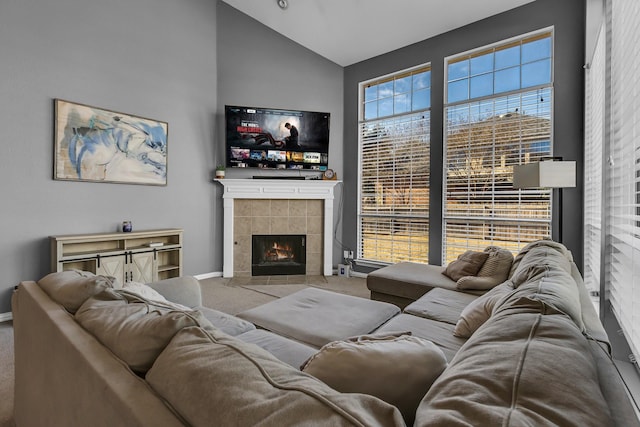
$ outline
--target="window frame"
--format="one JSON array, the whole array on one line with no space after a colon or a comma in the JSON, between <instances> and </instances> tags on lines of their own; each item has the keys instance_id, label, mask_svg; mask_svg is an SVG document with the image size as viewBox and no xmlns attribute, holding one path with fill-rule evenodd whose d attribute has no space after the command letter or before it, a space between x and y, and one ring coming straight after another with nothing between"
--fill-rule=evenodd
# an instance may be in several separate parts
<instances>
[{"instance_id":1,"label":"window frame","mask_svg":"<svg viewBox=\"0 0 640 427\"><path fill-rule=\"evenodd\" d=\"M358 88L359 93L358 98L358 181L357 204L357 258L359 264L377 266L390 264L395 262L393 257L386 260L369 258L364 256L363 218L375 218L375 215L364 213L363 200L363 167L364 147L363 130L365 125L391 121L397 121L417 115L427 114L426 125L426 131L422 134L428 145L429 155L426 160L429 166L431 147L431 117L432 77L431 64L427 62L416 66L367 80L359 83ZM379 84L409 76L417 75L423 72L429 72L429 85L416 90L412 81L410 90L411 94L418 91L428 89L428 107L413 110L414 101L411 97L409 111L388 115L365 118L365 103L365 91L367 86L374 84ZM426 236L427 240L426 249L426 257L423 261L428 262L429 199L428 198L425 208L426 213L422 216L414 216L408 215L407 218L420 218L426 222ZM430 185L430 165L427 174L427 185ZM390 97L395 98L395 92Z\"/></svg>"},{"instance_id":2,"label":"window frame","mask_svg":"<svg viewBox=\"0 0 640 427\"><path fill-rule=\"evenodd\" d=\"M467 230L472 230L471 225L476 223L483 226L489 225L493 229L498 224L507 222L508 220L494 217L489 218L475 217L471 215L462 216L451 213L447 206L449 181L448 176L449 159L448 143L450 136L449 113L452 108L468 105L470 107L475 104L497 100L518 95L521 96L530 92L543 90L548 88L550 92L549 111L550 124L549 137L549 155L553 154L554 141L553 134L554 112L554 69L555 59L554 55L555 35L554 27L550 26L459 53L444 58L442 133L443 142L442 159L442 225L441 248L442 264L455 260L455 254L463 250L482 250L479 244L471 245L469 239L454 252L448 253L448 225L467 222ZM491 51L495 52L504 47L515 45L521 45L528 40L540 39L545 37L550 37L550 82L539 85L522 87L522 74L518 90L496 92L494 86L492 94L474 98L470 98L470 72L462 79L467 79L467 98L448 103L449 93L449 64L458 62L481 56ZM553 199L551 190L545 190L548 194L548 205L549 217L547 221L549 234L553 231ZM531 240L519 238L507 248L515 253ZM516 190L519 194L519 201L526 194L530 194L536 190ZM497 196L496 188L492 186L492 201ZM494 244L493 234L484 246ZM491 72L495 79L496 66L494 62ZM495 135L492 140L492 151L496 148ZM526 235L526 231L518 232L518 236ZM519 63L520 73L523 63L521 58ZM522 146L522 138L518 141ZM491 157L495 162L495 155ZM527 221L531 223L540 221Z\"/></svg>"}]
</instances>

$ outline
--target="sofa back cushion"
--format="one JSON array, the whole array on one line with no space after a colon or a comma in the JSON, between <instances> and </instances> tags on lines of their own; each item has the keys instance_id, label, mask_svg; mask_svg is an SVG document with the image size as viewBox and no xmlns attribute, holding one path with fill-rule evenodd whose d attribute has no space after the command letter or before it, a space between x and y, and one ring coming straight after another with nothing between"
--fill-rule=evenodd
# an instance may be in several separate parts
<instances>
[{"instance_id":1,"label":"sofa back cushion","mask_svg":"<svg viewBox=\"0 0 640 427\"><path fill-rule=\"evenodd\" d=\"M467 305L462 311L456 324L453 334L457 337L464 338L468 338L481 326L490 318L493 313L494 307L509 294L513 291L513 286L510 281L506 281L490 290Z\"/></svg>"},{"instance_id":2,"label":"sofa back cushion","mask_svg":"<svg viewBox=\"0 0 640 427\"><path fill-rule=\"evenodd\" d=\"M147 285L161 294L168 300L188 307L195 308L202 306L202 302L201 287L199 282L194 276L180 276L178 277L165 279L147 284Z\"/></svg>"},{"instance_id":3,"label":"sofa back cushion","mask_svg":"<svg viewBox=\"0 0 640 427\"><path fill-rule=\"evenodd\" d=\"M548 308L540 301L531 300L531 304L540 307L505 306L497 312L464 344L443 374L438 378L422 401L417 411L415 426L449 426L453 425L502 426L612 426L609 410L600 388L596 366L586 340L568 317L553 310L543 314Z\"/></svg>"},{"instance_id":4,"label":"sofa back cushion","mask_svg":"<svg viewBox=\"0 0 640 427\"><path fill-rule=\"evenodd\" d=\"M121 287L114 277L106 276L98 276L89 272L77 270L69 270L67 271L57 272L51 273L39 280L38 283L51 299L60 304L70 313L75 313L86 300L95 295L107 289L116 288Z\"/></svg>"},{"instance_id":5,"label":"sofa back cushion","mask_svg":"<svg viewBox=\"0 0 640 427\"><path fill-rule=\"evenodd\" d=\"M557 246L544 244L530 248L522 258L517 269L509 280L513 283L515 290L503 303L508 305L523 297L539 300L570 316L577 326L583 331L584 323L582 316L581 301L578 286L572 275L572 262Z\"/></svg>"},{"instance_id":6,"label":"sofa back cushion","mask_svg":"<svg viewBox=\"0 0 640 427\"><path fill-rule=\"evenodd\" d=\"M150 301L124 291L106 290L86 301L75 315L76 321L121 359L135 372L143 374L149 369L157 357L171 340L177 331L185 327L192 326L212 327L200 311L194 310L178 310L169 305L164 305L160 302Z\"/></svg>"},{"instance_id":7,"label":"sofa back cushion","mask_svg":"<svg viewBox=\"0 0 640 427\"><path fill-rule=\"evenodd\" d=\"M574 261L571 253L565 246L560 243L547 239L543 239L532 242L524 246L515 257L512 263L511 270L510 268L509 278L511 278L516 271L520 268L520 265L523 259L532 249L540 247L546 247L554 250L560 255L566 258L570 262Z\"/></svg>"},{"instance_id":8,"label":"sofa back cushion","mask_svg":"<svg viewBox=\"0 0 640 427\"><path fill-rule=\"evenodd\" d=\"M244 342L215 330L192 327L180 330L158 358L145 377L154 390L165 398L191 426L255 426L306 425L323 426L404 426L400 412L394 407L372 396L360 394L345 394L337 392L318 380L278 360L274 356L257 346Z\"/></svg>"}]
</instances>

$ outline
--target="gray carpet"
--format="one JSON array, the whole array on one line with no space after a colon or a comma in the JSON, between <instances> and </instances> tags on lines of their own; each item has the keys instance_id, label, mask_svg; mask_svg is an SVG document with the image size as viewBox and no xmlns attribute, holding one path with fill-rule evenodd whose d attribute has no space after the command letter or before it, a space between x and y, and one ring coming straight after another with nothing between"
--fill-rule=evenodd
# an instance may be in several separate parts
<instances>
[{"instance_id":1,"label":"gray carpet","mask_svg":"<svg viewBox=\"0 0 640 427\"><path fill-rule=\"evenodd\" d=\"M369 292L364 278L351 278L315 276L272 276L267 278L241 278L235 279L213 278L200 281L202 290L203 305L231 314L236 314L243 311L285 296L310 286L365 298L369 298ZM13 329L12 322L1 322L0 327L0 427L16 427L13 420L14 384L14 368Z\"/></svg>"},{"instance_id":2,"label":"gray carpet","mask_svg":"<svg viewBox=\"0 0 640 427\"><path fill-rule=\"evenodd\" d=\"M14 363L13 340L13 332L12 321L0 323L0 427L14 427L13 414L14 388Z\"/></svg>"}]
</instances>

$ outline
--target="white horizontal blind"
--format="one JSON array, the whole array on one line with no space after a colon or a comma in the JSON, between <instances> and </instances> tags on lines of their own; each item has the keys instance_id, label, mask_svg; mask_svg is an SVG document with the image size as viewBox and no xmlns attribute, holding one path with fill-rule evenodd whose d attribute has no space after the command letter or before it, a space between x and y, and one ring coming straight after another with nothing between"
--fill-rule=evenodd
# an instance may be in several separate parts
<instances>
[{"instance_id":1,"label":"white horizontal blind","mask_svg":"<svg viewBox=\"0 0 640 427\"><path fill-rule=\"evenodd\" d=\"M361 95L359 133L358 254L358 259L378 263L392 263L403 261L428 262L429 216L430 127L431 70L429 64L385 76L360 84Z\"/></svg>"},{"instance_id":2,"label":"white horizontal blind","mask_svg":"<svg viewBox=\"0 0 640 427\"><path fill-rule=\"evenodd\" d=\"M551 213L551 191L547 189L513 189L513 165L538 161L551 153L552 107L553 103L552 76L552 31L544 30L449 58L445 66L447 86L444 135L445 141L443 236L443 263L449 263L466 250L481 250L491 244L509 249L515 253L527 243L550 235Z\"/></svg>"},{"instance_id":3,"label":"white horizontal blind","mask_svg":"<svg viewBox=\"0 0 640 427\"><path fill-rule=\"evenodd\" d=\"M611 0L611 114L608 140L609 146L609 165L606 178L606 217L608 246L605 258L606 284L612 308L634 354L632 358L636 363L640 350L640 25L640 3L636 0Z\"/></svg>"},{"instance_id":4,"label":"white horizontal blind","mask_svg":"<svg viewBox=\"0 0 640 427\"><path fill-rule=\"evenodd\" d=\"M584 192L584 283L589 290L600 290L600 281L602 214L602 171L603 149L604 113L606 69L606 44L604 28L602 28L598 37L592 60L585 74L585 117Z\"/></svg>"},{"instance_id":5,"label":"white horizontal blind","mask_svg":"<svg viewBox=\"0 0 640 427\"><path fill-rule=\"evenodd\" d=\"M550 220L550 189L536 189L518 190L512 188L513 165L538 161L541 157L550 155L551 126L551 88L545 88L446 108L447 120L446 135L445 220L444 261L450 262L467 249L481 250L490 245L497 245L517 252L525 243L549 236Z\"/></svg>"},{"instance_id":6,"label":"white horizontal blind","mask_svg":"<svg viewBox=\"0 0 640 427\"><path fill-rule=\"evenodd\" d=\"M388 118L360 123L360 160L359 259L376 262L393 263L403 261L428 262L429 210L430 130L430 115L428 111Z\"/></svg>"}]
</instances>

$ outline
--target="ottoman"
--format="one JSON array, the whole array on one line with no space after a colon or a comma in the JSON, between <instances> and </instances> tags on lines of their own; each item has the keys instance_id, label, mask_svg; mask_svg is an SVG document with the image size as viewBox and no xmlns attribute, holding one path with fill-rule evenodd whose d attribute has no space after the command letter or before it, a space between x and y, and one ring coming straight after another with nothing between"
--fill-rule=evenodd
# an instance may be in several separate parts
<instances>
[{"instance_id":1,"label":"ottoman","mask_svg":"<svg viewBox=\"0 0 640 427\"><path fill-rule=\"evenodd\" d=\"M261 328L275 333L319 348L330 342L370 333L400 312L399 308L391 304L309 287L285 297L237 314L236 316L248 321Z\"/></svg>"}]
</instances>

